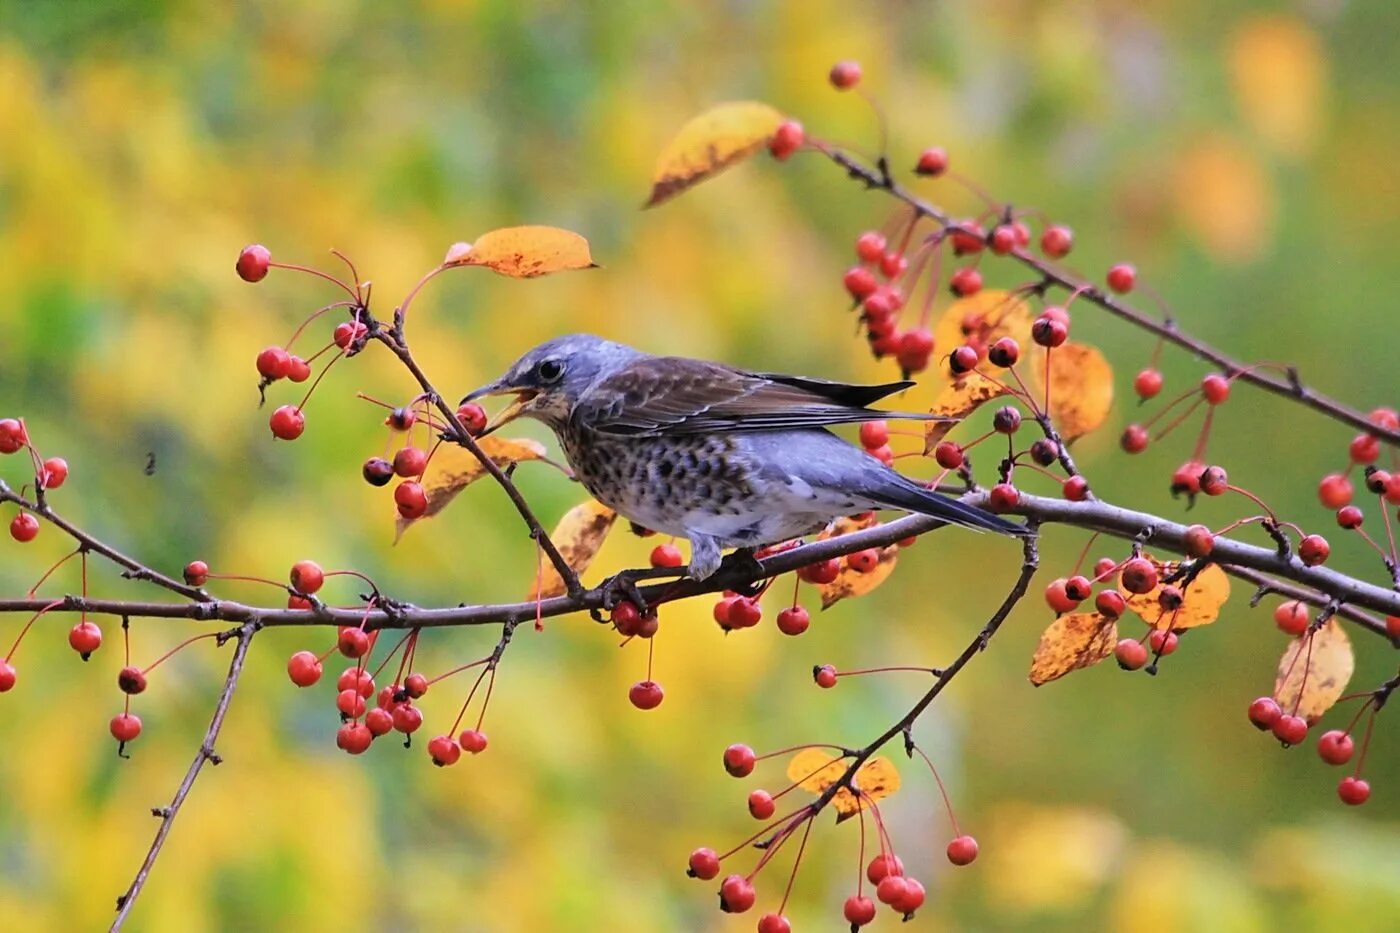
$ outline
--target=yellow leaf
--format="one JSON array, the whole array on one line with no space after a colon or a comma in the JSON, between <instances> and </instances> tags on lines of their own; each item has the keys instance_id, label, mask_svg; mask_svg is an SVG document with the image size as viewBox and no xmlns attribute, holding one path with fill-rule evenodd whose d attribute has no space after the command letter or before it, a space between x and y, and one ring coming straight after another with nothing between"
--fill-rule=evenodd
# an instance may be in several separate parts
<instances>
[{"instance_id":1,"label":"yellow leaf","mask_svg":"<svg viewBox=\"0 0 1400 933\"><path fill-rule=\"evenodd\" d=\"M1238 141L1220 134L1207 134L1195 139L1181 150L1174 159L1173 200L1181 223L1206 249L1214 259L1238 263L1254 260L1268 250L1273 236L1277 199L1272 181L1257 155Z\"/></svg>"},{"instance_id":2,"label":"yellow leaf","mask_svg":"<svg viewBox=\"0 0 1400 933\"><path fill-rule=\"evenodd\" d=\"M1158 629L1184 630L1212 623L1217 619L1221 608L1230 596L1230 579L1217 565L1209 564L1183 591L1183 602L1177 610L1166 610L1161 606L1159 598L1165 584L1159 583L1158 587L1146 594L1130 594L1123 590L1129 608L1151 626ZM1157 568L1160 579L1164 579L1178 570L1179 562L1161 562L1148 557Z\"/></svg>"},{"instance_id":3,"label":"yellow leaf","mask_svg":"<svg viewBox=\"0 0 1400 933\"><path fill-rule=\"evenodd\" d=\"M986 834L978 864L992 904L1011 922L1002 924L1003 928L1025 928L1031 925L1027 914L1042 917L1052 911L1061 913L1095 898L1104 885L1120 876L1122 869L1121 859L1131 834L1110 810L1087 807L1047 806L1015 801L997 804L987 814L978 813Z\"/></svg>"},{"instance_id":4,"label":"yellow leaf","mask_svg":"<svg viewBox=\"0 0 1400 933\"><path fill-rule=\"evenodd\" d=\"M428 500L427 510L421 518L431 517L442 511L464 488L487 474L484 466L470 451L454 444L443 443L433 454L424 476L421 481ZM544 447L531 439L505 439L492 435L481 439L477 442L485 454L499 467L541 458L545 453ZM395 542L414 521L399 516L396 521Z\"/></svg>"},{"instance_id":5,"label":"yellow leaf","mask_svg":"<svg viewBox=\"0 0 1400 933\"><path fill-rule=\"evenodd\" d=\"M863 793L859 799L844 787L837 791L831 801L831 806L838 812L838 823L868 807L870 802L877 802L893 794L900 788L901 780L897 770L889 759L881 756L867 761L858 768L852 780L854 787ZM843 759L816 748L808 748L798 753L789 763L787 770L788 779L813 794L820 795L845 775L848 766Z\"/></svg>"},{"instance_id":6,"label":"yellow leaf","mask_svg":"<svg viewBox=\"0 0 1400 933\"><path fill-rule=\"evenodd\" d=\"M826 609L843 599L865 595L872 591L888 579L895 566L899 549L897 545L891 545L879 550L879 561L876 567L868 572L861 572L851 567L843 557L838 577L830 583L818 586L822 601L822 609ZM873 514L865 514L864 517L842 517L817 536L819 541L872 527L880 522Z\"/></svg>"},{"instance_id":7,"label":"yellow leaf","mask_svg":"<svg viewBox=\"0 0 1400 933\"><path fill-rule=\"evenodd\" d=\"M1031 663L1029 678L1033 685L1039 686L1059 678L1075 670L1092 666L1112 655L1118 639L1117 623L1096 613L1077 613L1063 615L1055 619L1042 634Z\"/></svg>"},{"instance_id":8,"label":"yellow leaf","mask_svg":"<svg viewBox=\"0 0 1400 933\"><path fill-rule=\"evenodd\" d=\"M586 570L601 547L616 518L616 512L593 499L589 499L568 511L561 519L551 534L551 539L570 568L580 575ZM548 598L565 593L564 582L552 565L546 561L541 567L541 577L537 578L527 599Z\"/></svg>"},{"instance_id":9,"label":"yellow leaf","mask_svg":"<svg viewBox=\"0 0 1400 933\"><path fill-rule=\"evenodd\" d=\"M1247 124L1273 148L1289 155L1302 155L1313 149L1326 107L1327 63L1322 45L1316 33L1301 18L1285 15L1265 15L1247 18L1231 40L1228 57L1233 89L1237 105Z\"/></svg>"},{"instance_id":10,"label":"yellow leaf","mask_svg":"<svg viewBox=\"0 0 1400 933\"><path fill-rule=\"evenodd\" d=\"M1354 657L1348 635L1335 619L1331 619L1316 631L1293 639L1286 649L1279 663L1273 697L1285 712L1301 716L1311 724L1320 718L1342 695L1353 673Z\"/></svg>"},{"instance_id":11,"label":"yellow leaf","mask_svg":"<svg viewBox=\"0 0 1400 933\"><path fill-rule=\"evenodd\" d=\"M1114 392L1112 368L1100 351L1090 345L1068 342L1048 353L1050 412L1059 434L1066 443L1093 431L1105 422L1111 409ZM1037 346L1032 353L1032 388L1037 393L1044 391L1047 354Z\"/></svg>"},{"instance_id":12,"label":"yellow leaf","mask_svg":"<svg viewBox=\"0 0 1400 933\"><path fill-rule=\"evenodd\" d=\"M646 207L656 206L703 180L717 174L761 148L783 120L783 114L770 106L759 102L745 101L719 104L687 122L661 153L653 173L653 187Z\"/></svg>"},{"instance_id":13,"label":"yellow leaf","mask_svg":"<svg viewBox=\"0 0 1400 933\"><path fill-rule=\"evenodd\" d=\"M591 257L587 240L575 232L549 226L519 226L499 229L482 234L467 250L460 244L453 244L443 263L449 265L483 266L499 274L516 278L528 278L563 271L596 267Z\"/></svg>"},{"instance_id":14,"label":"yellow leaf","mask_svg":"<svg viewBox=\"0 0 1400 933\"><path fill-rule=\"evenodd\" d=\"M970 379L961 379L950 384L941 390L931 406L930 413L938 418L963 419L983 404L1006 393L1006 389L1002 384L970 373ZM954 420L930 420L925 425L925 455L929 454L958 423Z\"/></svg>"}]
</instances>

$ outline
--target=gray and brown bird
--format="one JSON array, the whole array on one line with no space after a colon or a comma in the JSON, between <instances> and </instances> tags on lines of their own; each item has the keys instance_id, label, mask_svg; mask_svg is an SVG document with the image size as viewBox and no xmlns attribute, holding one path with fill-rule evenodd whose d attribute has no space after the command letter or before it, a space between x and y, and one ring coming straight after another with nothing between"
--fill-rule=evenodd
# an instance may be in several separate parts
<instances>
[{"instance_id":1,"label":"gray and brown bird","mask_svg":"<svg viewBox=\"0 0 1400 933\"><path fill-rule=\"evenodd\" d=\"M493 421L496 427L520 415L537 419L552 429L578 479L594 497L634 523L659 532L689 538L692 551L688 574L702 580L719 569L722 548L757 548L819 531L836 518L876 509L903 509L974 529L1011 534L1024 534L1024 528L983 510L930 491L827 430L828 425L926 416L870 409L870 404L912 385L909 381L870 386L743 370L697 359L655 356L590 334L573 334L545 342L522 355L501 378L470 393L463 401L511 393L517 399Z\"/></svg>"}]
</instances>

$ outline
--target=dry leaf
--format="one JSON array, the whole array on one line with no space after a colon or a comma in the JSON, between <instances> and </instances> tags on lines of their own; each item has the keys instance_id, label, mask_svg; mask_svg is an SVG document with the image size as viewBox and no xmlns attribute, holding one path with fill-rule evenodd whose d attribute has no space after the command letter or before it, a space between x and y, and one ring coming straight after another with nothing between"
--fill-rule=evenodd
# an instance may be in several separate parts
<instances>
[{"instance_id":1,"label":"dry leaf","mask_svg":"<svg viewBox=\"0 0 1400 933\"><path fill-rule=\"evenodd\" d=\"M647 207L658 205L705 179L715 175L758 150L767 142L783 119L783 114L770 106L756 101L720 103L685 124L660 155L653 173L653 186Z\"/></svg>"},{"instance_id":2,"label":"dry leaf","mask_svg":"<svg viewBox=\"0 0 1400 933\"><path fill-rule=\"evenodd\" d=\"M455 444L444 443L437 448L421 481L428 500L427 510L421 518L428 518L440 513L467 486L488 473L479 459L468 450ZM539 459L545 455L545 448L537 442L527 439L505 439L493 435L477 440L481 449L497 466L503 468L509 464ZM399 515L396 521L396 543L408 526L421 519L406 519Z\"/></svg>"},{"instance_id":3,"label":"dry leaf","mask_svg":"<svg viewBox=\"0 0 1400 933\"><path fill-rule=\"evenodd\" d=\"M894 569L899 549L897 545L891 545L880 550L879 563L872 571L862 573L848 566L843 559L841 569L836 579L830 583L819 585L823 609L829 608L842 599L866 595L887 580ZM872 513L862 517L841 517L818 536L819 541L866 529L880 523Z\"/></svg>"},{"instance_id":4,"label":"dry leaf","mask_svg":"<svg viewBox=\"0 0 1400 933\"><path fill-rule=\"evenodd\" d=\"M1032 685L1039 686L1059 678L1073 671L1095 665L1113 654L1118 638L1117 623L1097 613L1075 613L1060 616L1051 623L1042 634L1031 663L1029 677Z\"/></svg>"},{"instance_id":5,"label":"dry leaf","mask_svg":"<svg viewBox=\"0 0 1400 933\"><path fill-rule=\"evenodd\" d=\"M1221 608L1230 596L1230 582L1228 576L1216 564L1208 564L1183 591L1183 602L1178 610L1166 610L1160 605L1159 597L1164 585L1160 583L1153 591L1145 594L1130 594L1119 586L1126 597L1127 607L1154 628L1163 629L1184 630L1212 623L1217 619ZM1180 562L1161 562L1149 557L1158 571L1159 579L1165 579L1177 571Z\"/></svg>"},{"instance_id":6,"label":"dry leaf","mask_svg":"<svg viewBox=\"0 0 1400 933\"><path fill-rule=\"evenodd\" d=\"M971 373L971 381L964 379L956 381L945 387L935 399L929 413L942 418L963 419L984 403L1005 394L1007 390L999 383ZM925 455L929 454L959 422L952 420L930 420L925 427Z\"/></svg>"},{"instance_id":7,"label":"dry leaf","mask_svg":"<svg viewBox=\"0 0 1400 933\"><path fill-rule=\"evenodd\" d=\"M526 278L562 271L594 267L587 240L575 232L549 226L519 226L494 230L483 234L467 249L464 244L454 244L443 263L447 265L482 266L509 277Z\"/></svg>"},{"instance_id":8,"label":"dry leaf","mask_svg":"<svg viewBox=\"0 0 1400 933\"><path fill-rule=\"evenodd\" d=\"M1090 345L1068 342L1048 353L1050 377L1050 414L1062 439L1068 442L1095 430L1107 420L1112 404L1114 392L1112 368L1100 351ZM1047 355L1037 347L1032 354L1032 388L1037 393L1044 392Z\"/></svg>"},{"instance_id":9,"label":"dry leaf","mask_svg":"<svg viewBox=\"0 0 1400 933\"><path fill-rule=\"evenodd\" d=\"M616 512L593 499L589 499L569 510L557 524L550 537L568 566L580 576L588 567L601 547L616 518ZM527 599L541 599L561 595L566 591L564 582L553 565L545 561Z\"/></svg>"},{"instance_id":10,"label":"dry leaf","mask_svg":"<svg viewBox=\"0 0 1400 933\"><path fill-rule=\"evenodd\" d=\"M859 800L846 788L839 789L831 800L831 805L838 813L837 821L841 822L868 806L872 800L878 802L899 790L902 781L891 760L884 757L875 757L862 764L853 777L853 784L863 794ZM787 770L788 779L809 792L819 795L843 777L848 766L845 760L817 748L808 748L798 753L789 763Z\"/></svg>"},{"instance_id":11,"label":"dry leaf","mask_svg":"<svg viewBox=\"0 0 1400 933\"><path fill-rule=\"evenodd\" d=\"M1320 718L1342 696L1354 670L1353 651L1347 634L1334 617L1315 631L1292 640L1286 649L1279 663L1273 695L1284 712L1302 716L1311 724Z\"/></svg>"}]
</instances>

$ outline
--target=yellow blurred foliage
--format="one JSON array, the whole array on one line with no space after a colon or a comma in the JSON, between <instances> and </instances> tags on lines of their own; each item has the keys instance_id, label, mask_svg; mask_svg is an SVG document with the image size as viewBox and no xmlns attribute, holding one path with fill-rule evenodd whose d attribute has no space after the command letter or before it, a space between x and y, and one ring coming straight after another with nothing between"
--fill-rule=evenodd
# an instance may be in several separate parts
<instances>
[{"instance_id":1,"label":"yellow blurred foliage","mask_svg":"<svg viewBox=\"0 0 1400 933\"><path fill-rule=\"evenodd\" d=\"M978 861L989 902L1008 917L1072 910L1091 898L1118 872L1127 841L1126 828L1110 813L1095 808L1061 807L1014 802L999 804L990 814L990 828L982 842L982 853Z\"/></svg>"},{"instance_id":2,"label":"yellow blurred foliage","mask_svg":"<svg viewBox=\"0 0 1400 933\"><path fill-rule=\"evenodd\" d=\"M1272 246L1277 208L1277 194L1269 174L1256 155L1241 143L1221 133L1205 132L1186 141L1175 161L1172 194L1176 212L1182 224L1197 240L1201 248L1222 262L1244 263L1258 259Z\"/></svg>"},{"instance_id":3,"label":"yellow blurred foliage","mask_svg":"<svg viewBox=\"0 0 1400 933\"><path fill-rule=\"evenodd\" d=\"M1228 49L1228 63L1236 104L1251 129L1268 145L1285 156L1300 157L1309 154L1315 147L1329 111L1326 55L1316 33L1299 18L1282 14L1266 14L1248 18L1235 28Z\"/></svg>"}]
</instances>

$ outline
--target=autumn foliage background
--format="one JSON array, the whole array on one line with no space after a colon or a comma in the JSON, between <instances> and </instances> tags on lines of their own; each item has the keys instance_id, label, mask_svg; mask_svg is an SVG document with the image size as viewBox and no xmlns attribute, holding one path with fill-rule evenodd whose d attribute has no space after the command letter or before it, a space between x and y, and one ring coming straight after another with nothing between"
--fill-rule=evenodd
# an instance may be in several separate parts
<instances>
[{"instance_id":1,"label":"autumn foliage background","mask_svg":"<svg viewBox=\"0 0 1400 933\"><path fill-rule=\"evenodd\" d=\"M537 339L580 328L662 351L840 378L889 378L852 336L840 280L853 237L890 209L818 157L756 161L659 211L639 212L657 151L685 119L719 99L766 99L829 138L874 143L871 114L823 80L833 60L858 58L889 114L896 163L935 143L996 196L1039 207L1078 233L1072 264L1091 274L1130 258L1196 334L1249 358L1295 361L1319 388L1364 407L1395 400L1393 247L1400 233L1400 85L1393 70L1400 13L1393 4L1148 3L768 4L259 3L221 11L173 2L9 7L0 28L0 402L74 468L56 506L167 572L198 556L217 568L274 575L300 557L372 573L393 595L427 605L520 598L534 566L533 549L499 491L487 485L392 548L392 505L359 479L359 463L383 445L380 417L353 393L408 398L407 379L378 348L332 371L296 444L273 443L257 405L253 356L325 299L311 282L276 274L254 289L232 275L237 248L261 240L281 259L320 261L330 245L356 256L381 300L402 292L455 241L513 223L555 223L587 234L603 270L522 283L469 272L447 275L415 304L414 350L445 391L474 388ZM1004 542L950 533L925 538L881 591L822 614L799 640L761 628L725 637L709 619L709 600L665 608L656 658L668 701L645 715L625 700L646 659L580 617L521 632L496 684L489 753L444 771L385 742L361 760L335 750L330 689L300 692L286 683L285 656L326 639L281 629L260 635L219 745L227 762L200 780L137 914L141 928L751 929L753 917L725 918L683 873L685 853L746 834L745 790L718 766L726 743L864 742L904 710L922 681L869 677L817 691L811 664L941 663L965 643L1015 575L1016 555ZM1285 754L1245 722L1247 701L1268 688L1285 639L1238 585L1218 624L1187 639L1156 680L1102 667L1034 691L1024 671L1049 610L1033 599L918 726L984 854L974 868L952 873L940 854L947 834L933 784L914 767L885 809L902 854L931 885L920 929L1379 929L1400 913L1400 730L1383 715L1368 767L1377 790L1367 807L1344 812L1311 746ZM137 705L147 729L125 762L107 737L117 652L77 662L56 620L24 645L25 679L0 704L0 915L16 930L103 926L206 723L227 654L196 648L163 667ZM1331 524L1312 495L1316 477L1343 462L1346 431L1283 402L1241 388L1212 439L1213 456L1286 515ZM1166 489L1179 447L1126 460L1113 442L1133 403L1126 382L1152 350L1147 339L1084 308L1075 326L1119 366L1120 393L1109 427L1079 444L1077 459L1107 499L1180 516ZM854 825L821 820L789 913L798 928L830 929L854 872ZM66 545L51 533L0 558L0 592L20 594ZM517 476L548 525L582 496L556 472L526 464ZM433 631L419 653L436 670L485 653L494 630ZM149 659L191 631L189 622L141 621L133 650ZM1358 686L1394 673L1395 652L1358 633ZM1084 536L1053 528L1042 546L1047 579L1071 565ZM647 544L617 535L592 574L644 562ZM1205 370L1169 351L1167 385L1185 387ZM1373 575L1371 560L1351 541L1332 558L1339 568ZM920 190L963 212L973 201L941 181ZM1205 500L1194 513L1208 521L1238 506ZM428 725L453 714L427 698ZM128 592L110 573L93 591Z\"/></svg>"}]
</instances>

